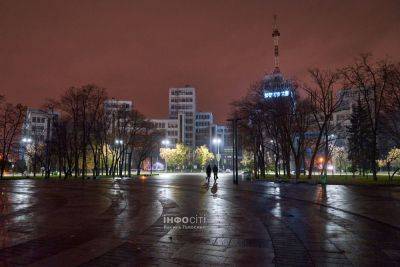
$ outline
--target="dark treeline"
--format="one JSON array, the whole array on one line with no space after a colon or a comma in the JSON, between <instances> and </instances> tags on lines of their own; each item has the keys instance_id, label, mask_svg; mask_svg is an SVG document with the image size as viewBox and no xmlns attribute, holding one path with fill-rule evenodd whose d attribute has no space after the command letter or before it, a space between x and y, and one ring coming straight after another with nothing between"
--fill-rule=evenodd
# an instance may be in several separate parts
<instances>
[{"instance_id":1,"label":"dark treeline","mask_svg":"<svg viewBox=\"0 0 400 267\"><path fill-rule=\"evenodd\" d=\"M361 55L350 65L334 71L329 70L309 69L311 84L307 85L301 85L297 82L285 80L273 75L251 86L246 96L233 103L232 117L239 118L240 122L239 128L242 138L243 147L246 152L244 162L250 164L256 177L265 177L267 169L273 170L277 178L282 174L291 178L291 161L296 179L304 172L310 179L314 171L320 171L322 175L327 173L327 167L335 153L346 156L340 160L349 161L349 171L364 173L371 172L375 180L377 179L378 165L378 160L384 158L391 149L400 146L400 64L385 60L373 61L370 55ZM346 146L336 148L337 134L344 125L334 120L334 115L341 112L347 98L346 93L352 92L352 111L349 125L345 127L346 133ZM265 98L264 94L267 90L292 87L293 92L290 97ZM344 147L348 151L341 151Z\"/></svg>"},{"instance_id":2,"label":"dark treeline","mask_svg":"<svg viewBox=\"0 0 400 267\"><path fill-rule=\"evenodd\" d=\"M47 126L51 128L44 141L35 140L35 134L29 137L30 142L26 145L24 153L29 165L24 167L35 176L40 171L48 178L53 172L57 172L60 178L77 177L85 178L89 175L96 177L100 175L117 176L127 175L131 176L131 169L137 169L137 174L140 174L141 166L144 160L153 154L159 142L160 133L154 129L152 124L138 111L117 105L109 109L105 108L105 102L108 98L106 89L93 85L84 85L86 86L68 88L59 99L47 101L44 109L53 115ZM13 154L16 158L16 151L20 150L20 138L27 138L21 130L26 112L26 107L2 103L2 114L8 118L9 125L1 124L0 128L2 132L14 132L7 135L2 134L1 139L4 144L5 150L0 152L3 156L1 174L2 176L10 160L5 156ZM24 165L26 159L20 159L17 164ZM10 107L11 111L7 111L6 107Z\"/></svg>"}]
</instances>

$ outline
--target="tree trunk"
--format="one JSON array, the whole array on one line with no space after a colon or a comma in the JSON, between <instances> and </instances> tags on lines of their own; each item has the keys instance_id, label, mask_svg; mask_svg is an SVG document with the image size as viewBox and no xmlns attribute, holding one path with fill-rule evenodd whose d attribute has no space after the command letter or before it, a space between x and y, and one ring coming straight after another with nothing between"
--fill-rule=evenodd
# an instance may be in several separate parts
<instances>
[{"instance_id":1,"label":"tree trunk","mask_svg":"<svg viewBox=\"0 0 400 267\"><path fill-rule=\"evenodd\" d=\"M137 165L137 175L140 175L141 171L141 167L139 166L141 166L141 162L139 160L139 163Z\"/></svg>"},{"instance_id":2,"label":"tree trunk","mask_svg":"<svg viewBox=\"0 0 400 267\"><path fill-rule=\"evenodd\" d=\"M261 178L265 179L266 174L265 165L265 153L264 146L262 146L261 149L260 158L259 163L260 161L260 168Z\"/></svg>"},{"instance_id":3,"label":"tree trunk","mask_svg":"<svg viewBox=\"0 0 400 267\"><path fill-rule=\"evenodd\" d=\"M131 177L131 173L132 159L132 151L130 151L128 155L128 177Z\"/></svg>"},{"instance_id":4,"label":"tree trunk","mask_svg":"<svg viewBox=\"0 0 400 267\"><path fill-rule=\"evenodd\" d=\"M253 166L254 178L257 179L258 179L258 170L257 166L258 166L257 156L257 152L255 149L253 156Z\"/></svg>"},{"instance_id":5,"label":"tree trunk","mask_svg":"<svg viewBox=\"0 0 400 267\"><path fill-rule=\"evenodd\" d=\"M300 156L298 155L296 156L295 157L295 178L297 182L300 178L301 168L301 163Z\"/></svg>"},{"instance_id":6,"label":"tree trunk","mask_svg":"<svg viewBox=\"0 0 400 267\"><path fill-rule=\"evenodd\" d=\"M280 155L276 154L275 159L275 178L278 178L279 176L279 156Z\"/></svg>"},{"instance_id":7,"label":"tree trunk","mask_svg":"<svg viewBox=\"0 0 400 267\"><path fill-rule=\"evenodd\" d=\"M315 159L318 152L322 137L322 134L319 134L319 135L316 142L315 147L310 160L309 171L308 175L308 179L311 179L314 167ZM324 131L325 129L325 124L322 128L321 126L321 131Z\"/></svg>"},{"instance_id":8,"label":"tree trunk","mask_svg":"<svg viewBox=\"0 0 400 267\"><path fill-rule=\"evenodd\" d=\"M372 156L372 160L371 165L372 163L372 169L373 177L374 181L377 181L377 166L376 162L377 156L377 136L375 132L373 135L373 143Z\"/></svg>"},{"instance_id":9,"label":"tree trunk","mask_svg":"<svg viewBox=\"0 0 400 267\"><path fill-rule=\"evenodd\" d=\"M4 159L1 163L0 172L0 178L3 179L4 175L5 166L5 162Z\"/></svg>"}]
</instances>

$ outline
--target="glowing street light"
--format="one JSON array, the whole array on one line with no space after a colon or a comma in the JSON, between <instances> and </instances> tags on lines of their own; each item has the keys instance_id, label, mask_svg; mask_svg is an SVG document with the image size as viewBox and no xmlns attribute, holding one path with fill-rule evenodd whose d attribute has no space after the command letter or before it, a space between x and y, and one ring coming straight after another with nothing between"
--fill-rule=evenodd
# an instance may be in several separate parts
<instances>
[{"instance_id":1,"label":"glowing street light","mask_svg":"<svg viewBox=\"0 0 400 267\"><path fill-rule=\"evenodd\" d=\"M29 167L27 155L26 150L28 147L28 145L32 143L32 139L29 137L23 137L21 141L23 142L21 143L24 143L26 147L24 153L24 157L27 168L27 175L29 175Z\"/></svg>"},{"instance_id":2,"label":"glowing street light","mask_svg":"<svg viewBox=\"0 0 400 267\"><path fill-rule=\"evenodd\" d=\"M165 139L161 141L162 142L160 143L166 147L168 147L170 145L170 141L167 139Z\"/></svg>"},{"instance_id":3,"label":"glowing street light","mask_svg":"<svg viewBox=\"0 0 400 267\"><path fill-rule=\"evenodd\" d=\"M218 144L221 143L221 139L219 138L214 138L213 141L214 144Z\"/></svg>"},{"instance_id":4,"label":"glowing street light","mask_svg":"<svg viewBox=\"0 0 400 267\"><path fill-rule=\"evenodd\" d=\"M22 137L22 142L24 143L28 143L27 144L32 142L32 139L28 137L24 137L23 139Z\"/></svg>"},{"instance_id":5,"label":"glowing street light","mask_svg":"<svg viewBox=\"0 0 400 267\"><path fill-rule=\"evenodd\" d=\"M121 176L122 176L122 170L124 163L124 157L123 153L124 153L122 145L124 144L123 140L119 139L115 139L115 144L117 147L118 153L119 155L117 159L118 161L118 166L119 170L118 170Z\"/></svg>"},{"instance_id":6,"label":"glowing street light","mask_svg":"<svg viewBox=\"0 0 400 267\"><path fill-rule=\"evenodd\" d=\"M219 149L221 141L221 139L217 137L212 140L212 141L214 145L217 145L217 153L216 157L217 161L217 166L219 170L219 164L221 157Z\"/></svg>"}]
</instances>

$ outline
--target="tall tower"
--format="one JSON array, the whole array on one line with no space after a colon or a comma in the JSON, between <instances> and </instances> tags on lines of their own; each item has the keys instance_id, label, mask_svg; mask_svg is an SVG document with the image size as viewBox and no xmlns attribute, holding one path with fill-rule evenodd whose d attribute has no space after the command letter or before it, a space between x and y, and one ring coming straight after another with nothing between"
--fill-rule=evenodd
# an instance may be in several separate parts
<instances>
[{"instance_id":1,"label":"tall tower","mask_svg":"<svg viewBox=\"0 0 400 267\"><path fill-rule=\"evenodd\" d=\"M280 33L277 27L277 15L274 15L273 30L272 35L274 43L274 69L273 73L278 73L280 72L279 65L279 39Z\"/></svg>"}]
</instances>

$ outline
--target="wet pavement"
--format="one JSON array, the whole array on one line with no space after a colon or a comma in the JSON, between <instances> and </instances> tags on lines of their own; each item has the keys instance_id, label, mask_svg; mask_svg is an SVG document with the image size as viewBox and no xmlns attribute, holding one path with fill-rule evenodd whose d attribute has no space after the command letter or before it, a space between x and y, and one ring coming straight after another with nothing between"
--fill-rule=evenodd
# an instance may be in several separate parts
<instances>
[{"instance_id":1,"label":"wet pavement","mask_svg":"<svg viewBox=\"0 0 400 267\"><path fill-rule=\"evenodd\" d=\"M231 176L222 174L217 184L206 185L203 175L185 174L163 174L158 176L115 180L109 179L77 181L40 181L26 180L0 181L1 196L0 201L0 266L30 265L37 266L73 266L196 265L225 265L328 266L387 266L400 265L400 187L329 186L325 187L300 184L282 184L258 181L254 182L243 181L237 186L232 184Z\"/></svg>"}]
</instances>

